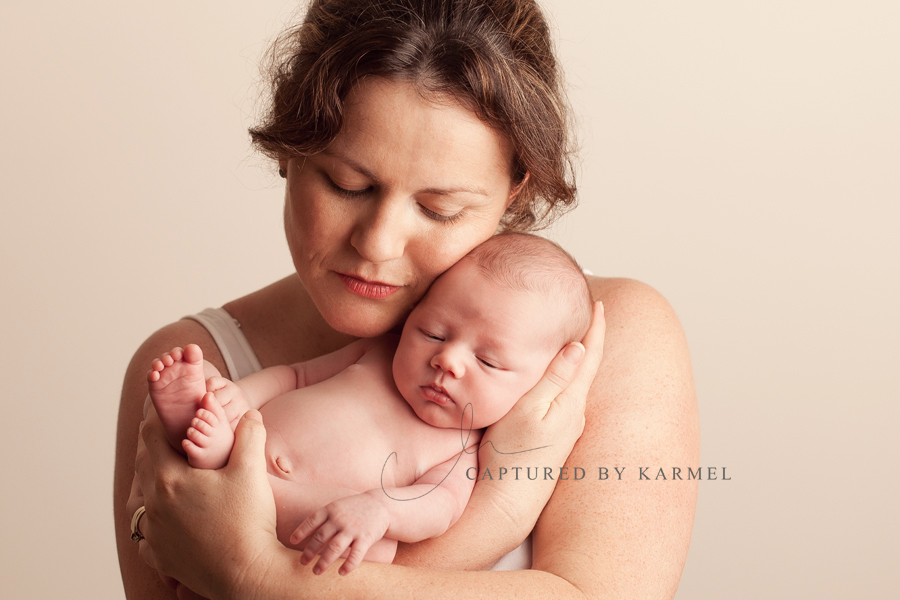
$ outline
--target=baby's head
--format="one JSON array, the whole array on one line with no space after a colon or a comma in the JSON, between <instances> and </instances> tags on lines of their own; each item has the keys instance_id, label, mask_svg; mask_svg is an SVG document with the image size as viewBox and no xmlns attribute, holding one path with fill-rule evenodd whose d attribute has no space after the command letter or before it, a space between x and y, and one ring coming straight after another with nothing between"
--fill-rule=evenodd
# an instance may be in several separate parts
<instances>
[{"instance_id":1,"label":"baby's head","mask_svg":"<svg viewBox=\"0 0 900 600\"><path fill-rule=\"evenodd\" d=\"M460 428L465 405L472 404L474 429L486 427L505 415L519 399L539 381L552 359L568 343L581 340L589 327L591 318L591 297L585 278L574 260L556 244L536 236L524 234L502 234L491 238L476 248L437 279L406 321L393 363L393 374L398 389L422 420L437 427Z\"/></svg>"}]
</instances>

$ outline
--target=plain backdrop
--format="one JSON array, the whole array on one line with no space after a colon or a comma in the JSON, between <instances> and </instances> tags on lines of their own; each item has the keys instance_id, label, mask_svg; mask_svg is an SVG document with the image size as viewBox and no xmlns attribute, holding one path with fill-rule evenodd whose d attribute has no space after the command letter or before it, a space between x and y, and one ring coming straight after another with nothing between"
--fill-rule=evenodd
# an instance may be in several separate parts
<instances>
[{"instance_id":1,"label":"plain backdrop","mask_svg":"<svg viewBox=\"0 0 900 600\"><path fill-rule=\"evenodd\" d=\"M892 0L629 1L546 1L578 122L580 207L548 233L597 274L637 278L661 290L679 314L691 347L701 416L702 466L727 467L730 480L702 482L691 549L677 598L896 598L900 593L897 498L900 302L900 210L900 5ZM245 128L253 123L259 93L258 58L297 7L286 1L229 2L7 0L0 11L0 255L2 259L0 394L3 403L0 589L4 598L123 597L116 558L111 505L115 426L121 380L132 352L153 330L190 312L217 306L292 271L280 224L283 187L272 166L251 152Z\"/></svg>"}]
</instances>

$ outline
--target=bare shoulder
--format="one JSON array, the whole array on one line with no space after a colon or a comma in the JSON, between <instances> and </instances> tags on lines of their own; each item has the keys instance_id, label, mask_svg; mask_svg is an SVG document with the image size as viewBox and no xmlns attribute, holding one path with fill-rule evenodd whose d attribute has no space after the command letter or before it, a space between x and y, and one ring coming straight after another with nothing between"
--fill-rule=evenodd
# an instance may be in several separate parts
<instances>
[{"instance_id":1,"label":"bare shoulder","mask_svg":"<svg viewBox=\"0 0 900 600\"><path fill-rule=\"evenodd\" d=\"M202 347L204 358L215 365L223 374L227 374L223 359L214 341L205 328L195 321L181 320L163 327L151 335L137 350L131 360L125 375L118 416L114 486L114 511L116 534L121 569L126 590L144 590L151 595L154 590L158 597L172 597L172 591L162 585L159 577L140 560L130 539L130 515L125 514L125 505L129 495L133 476L139 426L148 392L147 375L152 360L175 347L194 343Z\"/></svg>"},{"instance_id":2,"label":"bare shoulder","mask_svg":"<svg viewBox=\"0 0 900 600\"><path fill-rule=\"evenodd\" d=\"M624 278L603 278L589 275L588 280L590 289L594 299L603 301L608 323L612 320L617 326L626 326L640 319L648 320L648 325L674 327L680 332L681 328L676 316L670 304L659 292L649 285L636 280Z\"/></svg>"},{"instance_id":3,"label":"bare shoulder","mask_svg":"<svg viewBox=\"0 0 900 600\"><path fill-rule=\"evenodd\" d=\"M635 280L619 278L601 278L591 277L589 282L594 298L604 303L607 326L603 361L596 380L592 396L605 398L607 407L611 401L647 404L652 397L656 402L663 397L678 401L683 409L695 410L692 369L686 338L677 316L668 301L651 286Z\"/></svg>"},{"instance_id":4,"label":"bare shoulder","mask_svg":"<svg viewBox=\"0 0 900 600\"><path fill-rule=\"evenodd\" d=\"M603 358L587 400L584 432L566 463L572 468L580 467L592 475L584 481L558 485L535 530L535 568L547 568L574 583L589 597L671 598L675 592L689 548L697 491L696 481L641 481L640 468L648 468L654 475L660 467L671 473L673 467L699 466L699 420L690 359L684 333L671 305L652 287L634 280L590 277L589 282L594 298L603 302L607 324ZM581 556L574 564L570 557Z\"/></svg>"}]
</instances>

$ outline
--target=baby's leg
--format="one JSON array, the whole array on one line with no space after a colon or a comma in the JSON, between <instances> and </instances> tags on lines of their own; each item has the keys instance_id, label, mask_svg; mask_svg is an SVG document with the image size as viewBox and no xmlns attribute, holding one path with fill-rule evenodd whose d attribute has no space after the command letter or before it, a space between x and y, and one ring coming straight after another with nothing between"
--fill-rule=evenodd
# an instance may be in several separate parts
<instances>
[{"instance_id":1,"label":"baby's leg","mask_svg":"<svg viewBox=\"0 0 900 600\"><path fill-rule=\"evenodd\" d=\"M219 375L217 368L203 360L202 351L196 344L190 344L183 350L177 347L154 361L148 374L148 384L150 397L162 422L168 439L174 448L181 450L181 443L207 390L206 382L208 378Z\"/></svg>"},{"instance_id":2,"label":"baby's leg","mask_svg":"<svg viewBox=\"0 0 900 600\"><path fill-rule=\"evenodd\" d=\"M238 421L251 406L239 384L219 376L215 376L206 381L207 392L201 399L200 404L181 444L188 458L189 464L196 468L217 469L223 467L227 463L234 441L233 431Z\"/></svg>"},{"instance_id":3,"label":"baby's leg","mask_svg":"<svg viewBox=\"0 0 900 600\"><path fill-rule=\"evenodd\" d=\"M216 469L223 467L227 463L234 441L233 427L228 418L224 409L214 393L209 392L202 397L199 408L186 433L186 438L182 442L182 446L187 456L189 464L195 468Z\"/></svg>"}]
</instances>

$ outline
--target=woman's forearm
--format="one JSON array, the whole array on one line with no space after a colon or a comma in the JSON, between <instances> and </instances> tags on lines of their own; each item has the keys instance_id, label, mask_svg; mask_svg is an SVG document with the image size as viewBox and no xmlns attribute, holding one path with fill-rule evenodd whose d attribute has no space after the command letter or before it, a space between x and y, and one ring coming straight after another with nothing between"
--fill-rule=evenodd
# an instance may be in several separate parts
<instances>
[{"instance_id":1,"label":"woman's forearm","mask_svg":"<svg viewBox=\"0 0 900 600\"><path fill-rule=\"evenodd\" d=\"M457 600L472 598L513 598L517 600L576 599L583 600L585 596L573 585L561 577L543 571L510 571L502 572L442 571L372 563L364 563L348 576L337 575L337 569L330 569L321 575L313 575L309 566L300 566L299 555L286 549L259 571L258 577L246 580L246 584L213 595L213 600L233 600L251 598L262 600L340 599L399 600L422 598Z\"/></svg>"}]
</instances>

